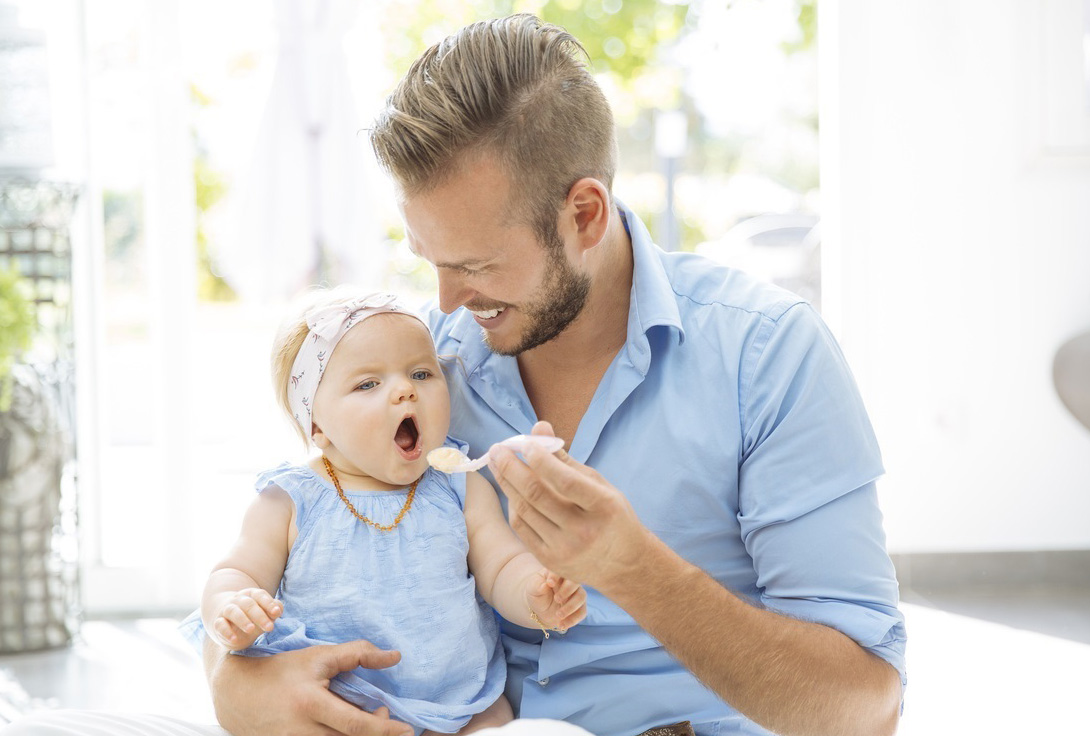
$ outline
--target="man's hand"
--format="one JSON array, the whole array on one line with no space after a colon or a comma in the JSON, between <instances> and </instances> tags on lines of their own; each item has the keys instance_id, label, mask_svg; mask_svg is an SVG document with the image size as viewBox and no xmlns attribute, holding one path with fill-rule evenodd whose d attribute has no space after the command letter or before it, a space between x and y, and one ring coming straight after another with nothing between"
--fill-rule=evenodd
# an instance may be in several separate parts
<instances>
[{"instance_id":1,"label":"man's hand","mask_svg":"<svg viewBox=\"0 0 1090 736\"><path fill-rule=\"evenodd\" d=\"M370 714L343 700L329 690L329 681L338 674L359 667L381 669L392 666L400 660L400 652L380 650L366 641L356 641L339 645L317 646L260 658L229 655L211 640L205 640L205 660L217 718L222 726L236 736L261 736L272 733L282 733L297 736L411 736L413 729L407 724L392 720L386 707Z\"/></svg>"},{"instance_id":2,"label":"man's hand","mask_svg":"<svg viewBox=\"0 0 1090 736\"><path fill-rule=\"evenodd\" d=\"M514 531L542 563L558 575L590 585L608 594L611 583L623 583L627 576L639 570L641 553L653 536L641 523L626 498L596 471L572 459L562 450L552 455L536 446L530 446L522 453L526 462L521 462L511 450L495 444L489 451L490 469L508 499L509 521ZM538 422L533 429L534 434L552 436L552 430L548 422Z\"/></svg>"}]
</instances>

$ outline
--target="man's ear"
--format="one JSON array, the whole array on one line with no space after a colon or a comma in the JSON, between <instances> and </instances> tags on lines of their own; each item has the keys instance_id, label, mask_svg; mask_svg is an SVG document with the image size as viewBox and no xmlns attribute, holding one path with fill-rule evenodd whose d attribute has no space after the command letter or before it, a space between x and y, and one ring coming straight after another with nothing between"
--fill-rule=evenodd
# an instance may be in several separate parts
<instances>
[{"instance_id":1,"label":"man's ear","mask_svg":"<svg viewBox=\"0 0 1090 736\"><path fill-rule=\"evenodd\" d=\"M578 240L581 250L590 250L602 242L607 232L610 218L611 200L608 189L598 180L588 176L577 181L570 189L565 206L566 222L570 226L572 233Z\"/></svg>"}]
</instances>

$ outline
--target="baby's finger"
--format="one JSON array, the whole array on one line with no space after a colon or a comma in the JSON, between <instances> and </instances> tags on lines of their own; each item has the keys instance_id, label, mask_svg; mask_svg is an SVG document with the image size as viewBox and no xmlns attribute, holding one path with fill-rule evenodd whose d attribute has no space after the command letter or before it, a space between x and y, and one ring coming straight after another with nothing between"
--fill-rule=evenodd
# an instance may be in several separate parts
<instances>
[{"instance_id":1,"label":"baby's finger","mask_svg":"<svg viewBox=\"0 0 1090 736\"><path fill-rule=\"evenodd\" d=\"M586 605L582 605L575 611L562 617L558 626L558 628L569 629L581 622L586 616Z\"/></svg>"},{"instance_id":2,"label":"baby's finger","mask_svg":"<svg viewBox=\"0 0 1090 736\"><path fill-rule=\"evenodd\" d=\"M555 602L551 595L531 594L527 596L527 604L529 608L539 614L543 614L551 610L555 606Z\"/></svg>"},{"instance_id":3,"label":"baby's finger","mask_svg":"<svg viewBox=\"0 0 1090 736\"><path fill-rule=\"evenodd\" d=\"M282 603L275 598L265 590L261 589L254 589L251 596L270 619L275 619L282 613L283 609Z\"/></svg>"},{"instance_id":4,"label":"baby's finger","mask_svg":"<svg viewBox=\"0 0 1090 736\"><path fill-rule=\"evenodd\" d=\"M245 614L249 621L264 631L271 631L273 628L273 623L259 602L252 597L239 598L238 605ZM252 631L252 629L247 629L247 631Z\"/></svg>"},{"instance_id":5,"label":"baby's finger","mask_svg":"<svg viewBox=\"0 0 1090 736\"><path fill-rule=\"evenodd\" d=\"M546 596L552 599L553 591L548 587L546 576L540 574L528 580L527 591L529 595L535 598L540 598Z\"/></svg>"},{"instance_id":6,"label":"baby's finger","mask_svg":"<svg viewBox=\"0 0 1090 736\"><path fill-rule=\"evenodd\" d=\"M230 646L242 640L242 636L237 627L222 616L216 619L213 624L213 629L216 635Z\"/></svg>"},{"instance_id":7,"label":"baby's finger","mask_svg":"<svg viewBox=\"0 0 1090 736\"><path fill-rule=\"evenodd\" d=\"M581 585L574 590L570 596L563 600L562 606L565 611L570 611L586 604L587 596L586 590Z\"/></svg>"},{"instance_id":8,"label":"baby's finger","mask_svg":"<svg viewBox=\"0 0 1090 736\"><path fill-rule=\"evenodd\" d=\"M563 601L566 601L572 598L580 590L582 590L582 586L578 583L567 579L561 579L561 583L558 588L555 589L557 598Z\"/></svg>"},{"instance_id":9,"label":"baby's finger","mask_svg":"<svg viewBox=\"0 0 1090 736\"><path fill-rule=\"evenodd\" d=\"M255 626L246 613L237 603L231 603L225 606L221 614L226 620L235 626L243 633L251 633L255 630Z\"/></svg>"}]
</instances>

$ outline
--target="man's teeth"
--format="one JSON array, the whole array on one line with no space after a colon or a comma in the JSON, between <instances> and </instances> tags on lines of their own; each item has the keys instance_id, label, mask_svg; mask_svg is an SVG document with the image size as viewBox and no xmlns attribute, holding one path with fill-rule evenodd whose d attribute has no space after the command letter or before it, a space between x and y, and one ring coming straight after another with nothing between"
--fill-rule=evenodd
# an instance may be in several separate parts
<instances>
[{"instance_id":1,"label":"man's teeth","mask_svg":"<svg viewBox=\"0 0 1090 736\"><path fill-rule=\"evenodd\" d=\"M482 311L475 311L471 310L473 315L480 319L492 319L499 315L506 307L502 308Z\"/></svg>"}]
</instances>

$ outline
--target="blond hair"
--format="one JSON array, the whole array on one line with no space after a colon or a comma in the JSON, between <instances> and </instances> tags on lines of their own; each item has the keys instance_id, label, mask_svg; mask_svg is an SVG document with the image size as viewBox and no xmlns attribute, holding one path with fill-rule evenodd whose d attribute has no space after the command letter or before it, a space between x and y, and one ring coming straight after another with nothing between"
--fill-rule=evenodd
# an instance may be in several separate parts
<instances>
[{"instance_id":1,"label":"blond hair","mask_svg":"<svg viewBox=\"0 0 1090 736\"><path fill-rule=\"evenodd\" d=\"M475 152L496 156L514 188L512 215L545 234L555 231L557 215L575 181L585 177L595 178L611 189L616 159L613 117L607 100L586 66L587 52L572 35L529 14L519 14L469 25L427 50L410 68L390 97L369 135L379 163L393 176L404 195L413 196L437 187Z\"/></svg>"}]
</instances>

